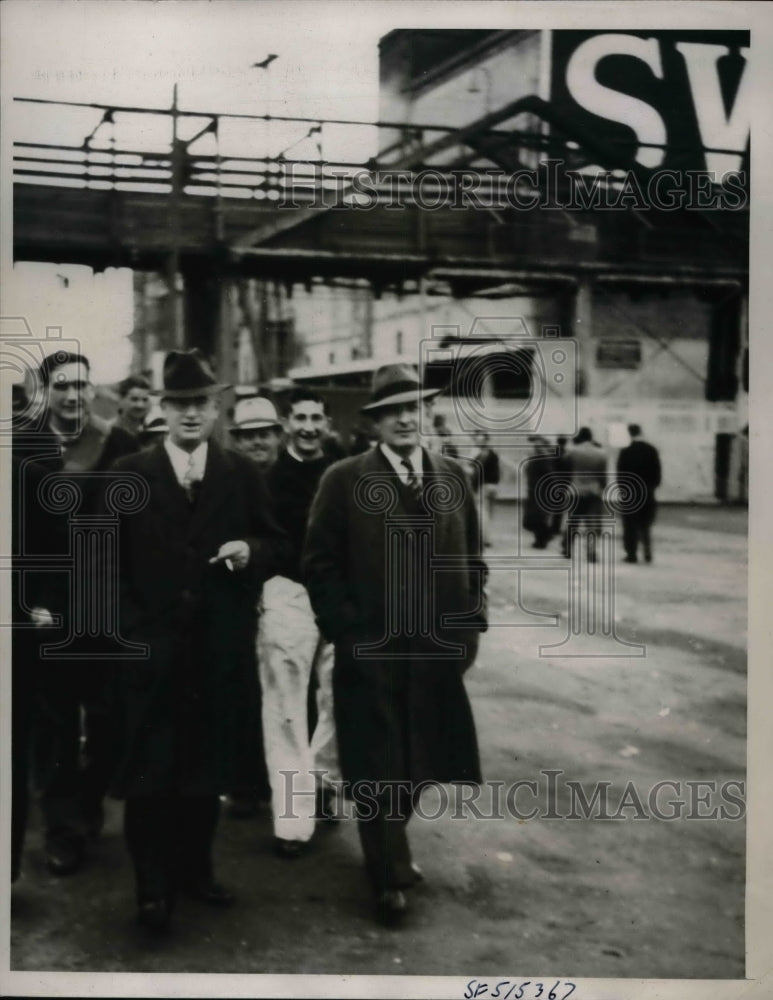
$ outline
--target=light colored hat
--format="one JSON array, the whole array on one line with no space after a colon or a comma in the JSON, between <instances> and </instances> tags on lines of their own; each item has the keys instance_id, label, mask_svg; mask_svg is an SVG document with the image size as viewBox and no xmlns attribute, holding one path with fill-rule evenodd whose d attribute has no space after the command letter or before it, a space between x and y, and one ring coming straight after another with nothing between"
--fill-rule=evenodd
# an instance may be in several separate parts
<instances>
[{"instance_id":1,"label":"light colored hat","mask_svg":"<svg viewBox=\"0 0 773 1000\"><path fill-rule=\"evenodd\" d=\"M239 400L235 406L233 423L230 429L231 433L237 433L248 430L271 427L281 428L281 425L274 404L268 399L264 397L253 397Z\"/></svg>"},{"instance_id":2,"label":"light colored hat","mask_svg":"<svg viewBox=\"0 0 773 1000\"><path fill-rule=\"evenodd\" d=\"M374 372L371 398L371 402L361 408L361 412L371 412L381 408L411 402L416 402L436 396L441 389L423 389L416 367L406 364L393 364L380 367Z\"/></svg>"},{"instance_id":3,"label":"light colored hat","mask_svg":"<svg viewBox=\"0 0 773 1000\"><path fill-rule=\"evenodd\" d=\"M153 404L150 409L143 422L142 431L144 434L157 433L167 433L169 429L166 419L158 404Z\"/></svg>"}]
</instances>

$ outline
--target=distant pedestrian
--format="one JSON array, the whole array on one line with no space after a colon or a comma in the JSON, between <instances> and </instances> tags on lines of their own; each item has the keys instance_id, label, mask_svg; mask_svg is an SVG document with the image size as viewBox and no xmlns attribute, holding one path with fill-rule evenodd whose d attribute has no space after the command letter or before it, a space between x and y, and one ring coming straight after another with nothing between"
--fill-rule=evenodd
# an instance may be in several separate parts
<instances>
[{"instance_id":1,"label":"distant pedestrian","mask_svg":"<svg viewBox=\"0 0 773 1000\"><path fill-rule=\"evenodd\" d=\"M459 457L458 449L449 440L452 434L446 423L446 419L444 414L438 413L433 416L433 428L435 436L435 449L444 455L454 458Z\"/></svg>"},{"instance_id":2,"label":"distant pedestrian","mask_svg":"<svg viewBox=\"0 0 773 1000\"><path fill-rule=\"evenodd\" d=\"M570 462L567 455L567 437L559 436L556 440L557 454L553 457L554 483L562 485L571 482L571 473ZM561 536L563 528L565 515L564 510L557 510L551 516L551 536Z\"/></svg>"},{"instance_id":3,"label":"distant pedestrian","mask_svg":"<svg viewBox=\"0 0 773 1000\"><path fill-rule=\"evenodd\" d=\"M531 456L525 461L526 493L524 507L523 528L534 535L533 547L537 549L545 549L552 535L552 520L540 497L540 484L545 476L550 475L554 470L554 462L552 456L553 448L545 437L535 436L530 439L533 447Z\"/></svg>"},{"instance_id":4,"label":"distant pedestrian","mask_svg":"<svg viewBox=\"0 0 773 1000\"><path fill-rule=\"evenodd\" d=\"M157 404L153 404L148 412L143 423L142 428L138 435L138 439L142 447L145 448L161 442L169 430L165 417Z\"/></svg>"},{"instance_id":5,"label":"distant pedestrian","mask_svg":"<svg viewBox=\"0 0 773 1000\"><path fill-rule=\"evenodd\" d=\"M139 375L130 375L119 384L119 396L118 415L114 422L114 426L118 426L139 438L144 429L144 424L151 406L151 385L147 379Z\"/></svg>"},{"instance_id":6,"label":"distant pedestrian","mask_svg":"<svg viewBox=\"0 0 773 1000\"><path fill-rule=\"evenodd\" d=\"M627 429L632 442L620 451L617 464L618 473L636 475L639 479L643 494L643 501L636 510L622 515L624 548L626 553L624 561L635 564L638 560L638 549L641 544L645 561L649 563L653 557L652 551L651 530L656 514L656 505L655 492L661 482L661 465L658 451L654 446L641 439L641 427L637 424L630 424Z\"/></svg>"},{"instance_id":7,"label":"distant pedestrian","mask_svg":"<svg viewBox=\"0 0 773 1000\"><path fill-rule=\"evenodd\" d=\"M480 516L482 537L484 545L488 547L492 544L491 527L493 520L496 498L501 475L499 458L496 452L489 445L489 435L485 432L475 432L474 440L477 450L472 460L478 468L474 470L474 487L480 486Z\"/></svg>"},{"instance_id":8,"label":"distant pedestrian","mask_svg":"<svg viewBox=\"0 0 773 1000\"><path fill-rule=\"evenodd\" d=\"M595 561L595 541L594 520L603 513L602 495L607 483L607 457L605 451L593 438L591 430L587 427L580 427L567 456L572 488L577 499L571 514L573 524L567 528L565 547L565 555L571 558L573 536L579 532L587 539L589 561Z\"/></svg>"}]
</instances>

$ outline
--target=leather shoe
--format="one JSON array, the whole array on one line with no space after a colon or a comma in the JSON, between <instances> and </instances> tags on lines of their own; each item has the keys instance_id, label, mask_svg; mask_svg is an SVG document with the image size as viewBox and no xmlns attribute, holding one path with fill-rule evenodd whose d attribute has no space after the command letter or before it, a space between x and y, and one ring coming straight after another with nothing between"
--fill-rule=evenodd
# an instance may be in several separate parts
<instances>
[{"instance_id":1,"label":"leather shoe","mask_svg":"<svg viewBox=\"0 0 773 1000\"><path fill-rule=\"evenodd\" d=\"M408 913L408 902L404 893L400 890L387 890L378 896L376 903L376 914L379 921L387 926L393 926L401 922Z\"/></svg>"},{"instance_id":2,"label":"leather shoe","mask_svg":"<svg viewBox=\"0 0 773 1000\"><path fill-rule=\"evenodd\" d=\"M223 908L230 907L235 901L235 894L222 884L213 879L194 882L188 885L185 890L188 895L210 906Z\"/></svg>"},{"instance_id":3,"label":"leather shoe","mask_svg":"<svg viewBox=\"0 0 773 1000\"><path fill-rule=\"evenodd\" d=\"M275 838L274 843L275 853L280 857L286 859L296 859L302 855L307 849L307 842L303 841L282 839L283 838Z\"/></svg>"},{"instance_id":4,"label":"leather shoe","mask_svg":"<svg viewBox=\"0 0 773 1000\"><path fill-rule=\"evenodd\" d=\"M83 863L84 857L84 846L79 840L69 839L63 839L48 845L46 853L46 864L51 873L58 876L65 876L73 874L79 870Z\"/></svg>"},{"instance_id":5,"label":"leather shoe","mask_svg":"<svg viewBox=\"0 0 773 1000\"><path fill-rule=\"evenodd\" d=\"M137 917L140 924L147 929L155 933L159 933L168 929L171 915L171 906L168 900L161 898L151 899L139 903Z\"/></svg>"}]
</instances>

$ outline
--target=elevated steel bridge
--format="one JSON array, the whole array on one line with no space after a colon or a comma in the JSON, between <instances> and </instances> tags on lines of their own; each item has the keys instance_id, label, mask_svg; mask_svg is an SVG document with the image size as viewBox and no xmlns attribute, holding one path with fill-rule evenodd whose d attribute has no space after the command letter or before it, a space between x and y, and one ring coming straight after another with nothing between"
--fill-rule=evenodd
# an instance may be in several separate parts
<instances>
[{"instance_id":1,"label":"elevated steel bridge","mask_svg":"<svg viewBox=\"0 0 773 1000\"><path fill-rule=\"evenodd\" d=\"M741 203L748 193L748 171L733 209L721 205L667 210L629 191L615 212L604 209L621 196L620 169L647 199L650 173L637 166L630 146L605 147L561 118L548 102L529 96L461 128L432 124L348 121L215 113L169 109L17 99L16 110L27 115L16 124L13 159L15 260L86 263L98 270L110 266L198 272L203 268L294 282L365 278L378 289L435 277L449 284L453 294L469 295L500 281L549 281L553 274L589 272L746 275L748 254L748 210ZM359 146L379 149L377 155L344 158L323 154L341 145L341 135L360 136ZM288 148L268 151L266 129L297 130ZM51 122L69 118L70 141L51 141ZM379 141L385 134L395 138L385 147ZM605 171L593 181L588 168Z\"/></svg>"}]
</instances>

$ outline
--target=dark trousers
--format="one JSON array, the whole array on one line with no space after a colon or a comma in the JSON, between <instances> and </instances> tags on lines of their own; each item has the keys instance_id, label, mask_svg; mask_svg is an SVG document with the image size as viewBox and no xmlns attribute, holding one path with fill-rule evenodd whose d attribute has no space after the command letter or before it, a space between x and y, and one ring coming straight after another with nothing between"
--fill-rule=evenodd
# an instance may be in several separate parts
<instances>
[{"instance_id":1,"label":"dark trousers","mask_svg":"<svg viewBox=\"0 0 773 1000\"><path fill-rule=\"evenodd\" d=\"M588 557L595 560L596 552L597 527L596 519L603 514L603 505L601 497L596 495L580 495L566 523L564 546L564 552L567 557L571 557L571 549L574 532L581 532L587 536Z\"/></svg>"},{"instance_id":2,"label":"dark trousers","mask_svg":"<svg viewBox=\"0 0 773 1000\"><path fill-rule=\"evenodd\" d=\"M623 542L626 555L629 559L637 559L639 543L642 545L644 557L648 562L652 559L651 528L655 518L656 506L654 498L648 498L643 507L639 510L622 516L623 534Z\"/></svg>"},{"instance_id":3,"label":"dark trousers","mask_svg":"<svg viewBox=\"0 0 773 1000\"><path fill-rule=\"evenodd\" d=\"M31 743L31 730L34 708L34 680L37 666L38 648L37 633L27 629L14 629L12 636L12 805L11 840L12 858L11 871L13 880L19 876L28 813L29 795Z\"/></svg>"},{"instance_id":4,"label":"dark trousers","mask_svg":"<svg viewBox=\"0 0 773 1000\"><path fill-rule=\"evenodd\" d=\"M375 806L372 800L357 806L358 830L365 858L366 869L375 892L380 893L385 891L409 887L415 881L411 868L411 854L407 836L407 827L421 792L404 782L385 783L386 787L375 798Z\"/></svg>"},{"instance_id":5,"label":"dark trousers","mask_svg":"<svg viewBox=\"0 0 773 1000\"><path fill-rule=\"evenodd\" d=\"M39 710L35 728L35 762L47 840L51 842L61 838L83 839L90 828L100 826L102 802L115 766L119 749L119 730L109 697L109 665L102 662L53 661L42 661L38 669L38 696Z\"/></svg>"},{"instance_id":6,"label":"dark trousers","mask_svg":"<svg viewBox=\"0 0 773 1000\"><path fill-rule=\"evenodd\" d=\"M219 797L215 795L186 796L170 792L165 794L128 797L125 804L124 829L128 849L134 866L138 901L174 897L178 887L197 882L211 880L213 876L212 848L219 815Z\"/></svg>"}]
</instances>

